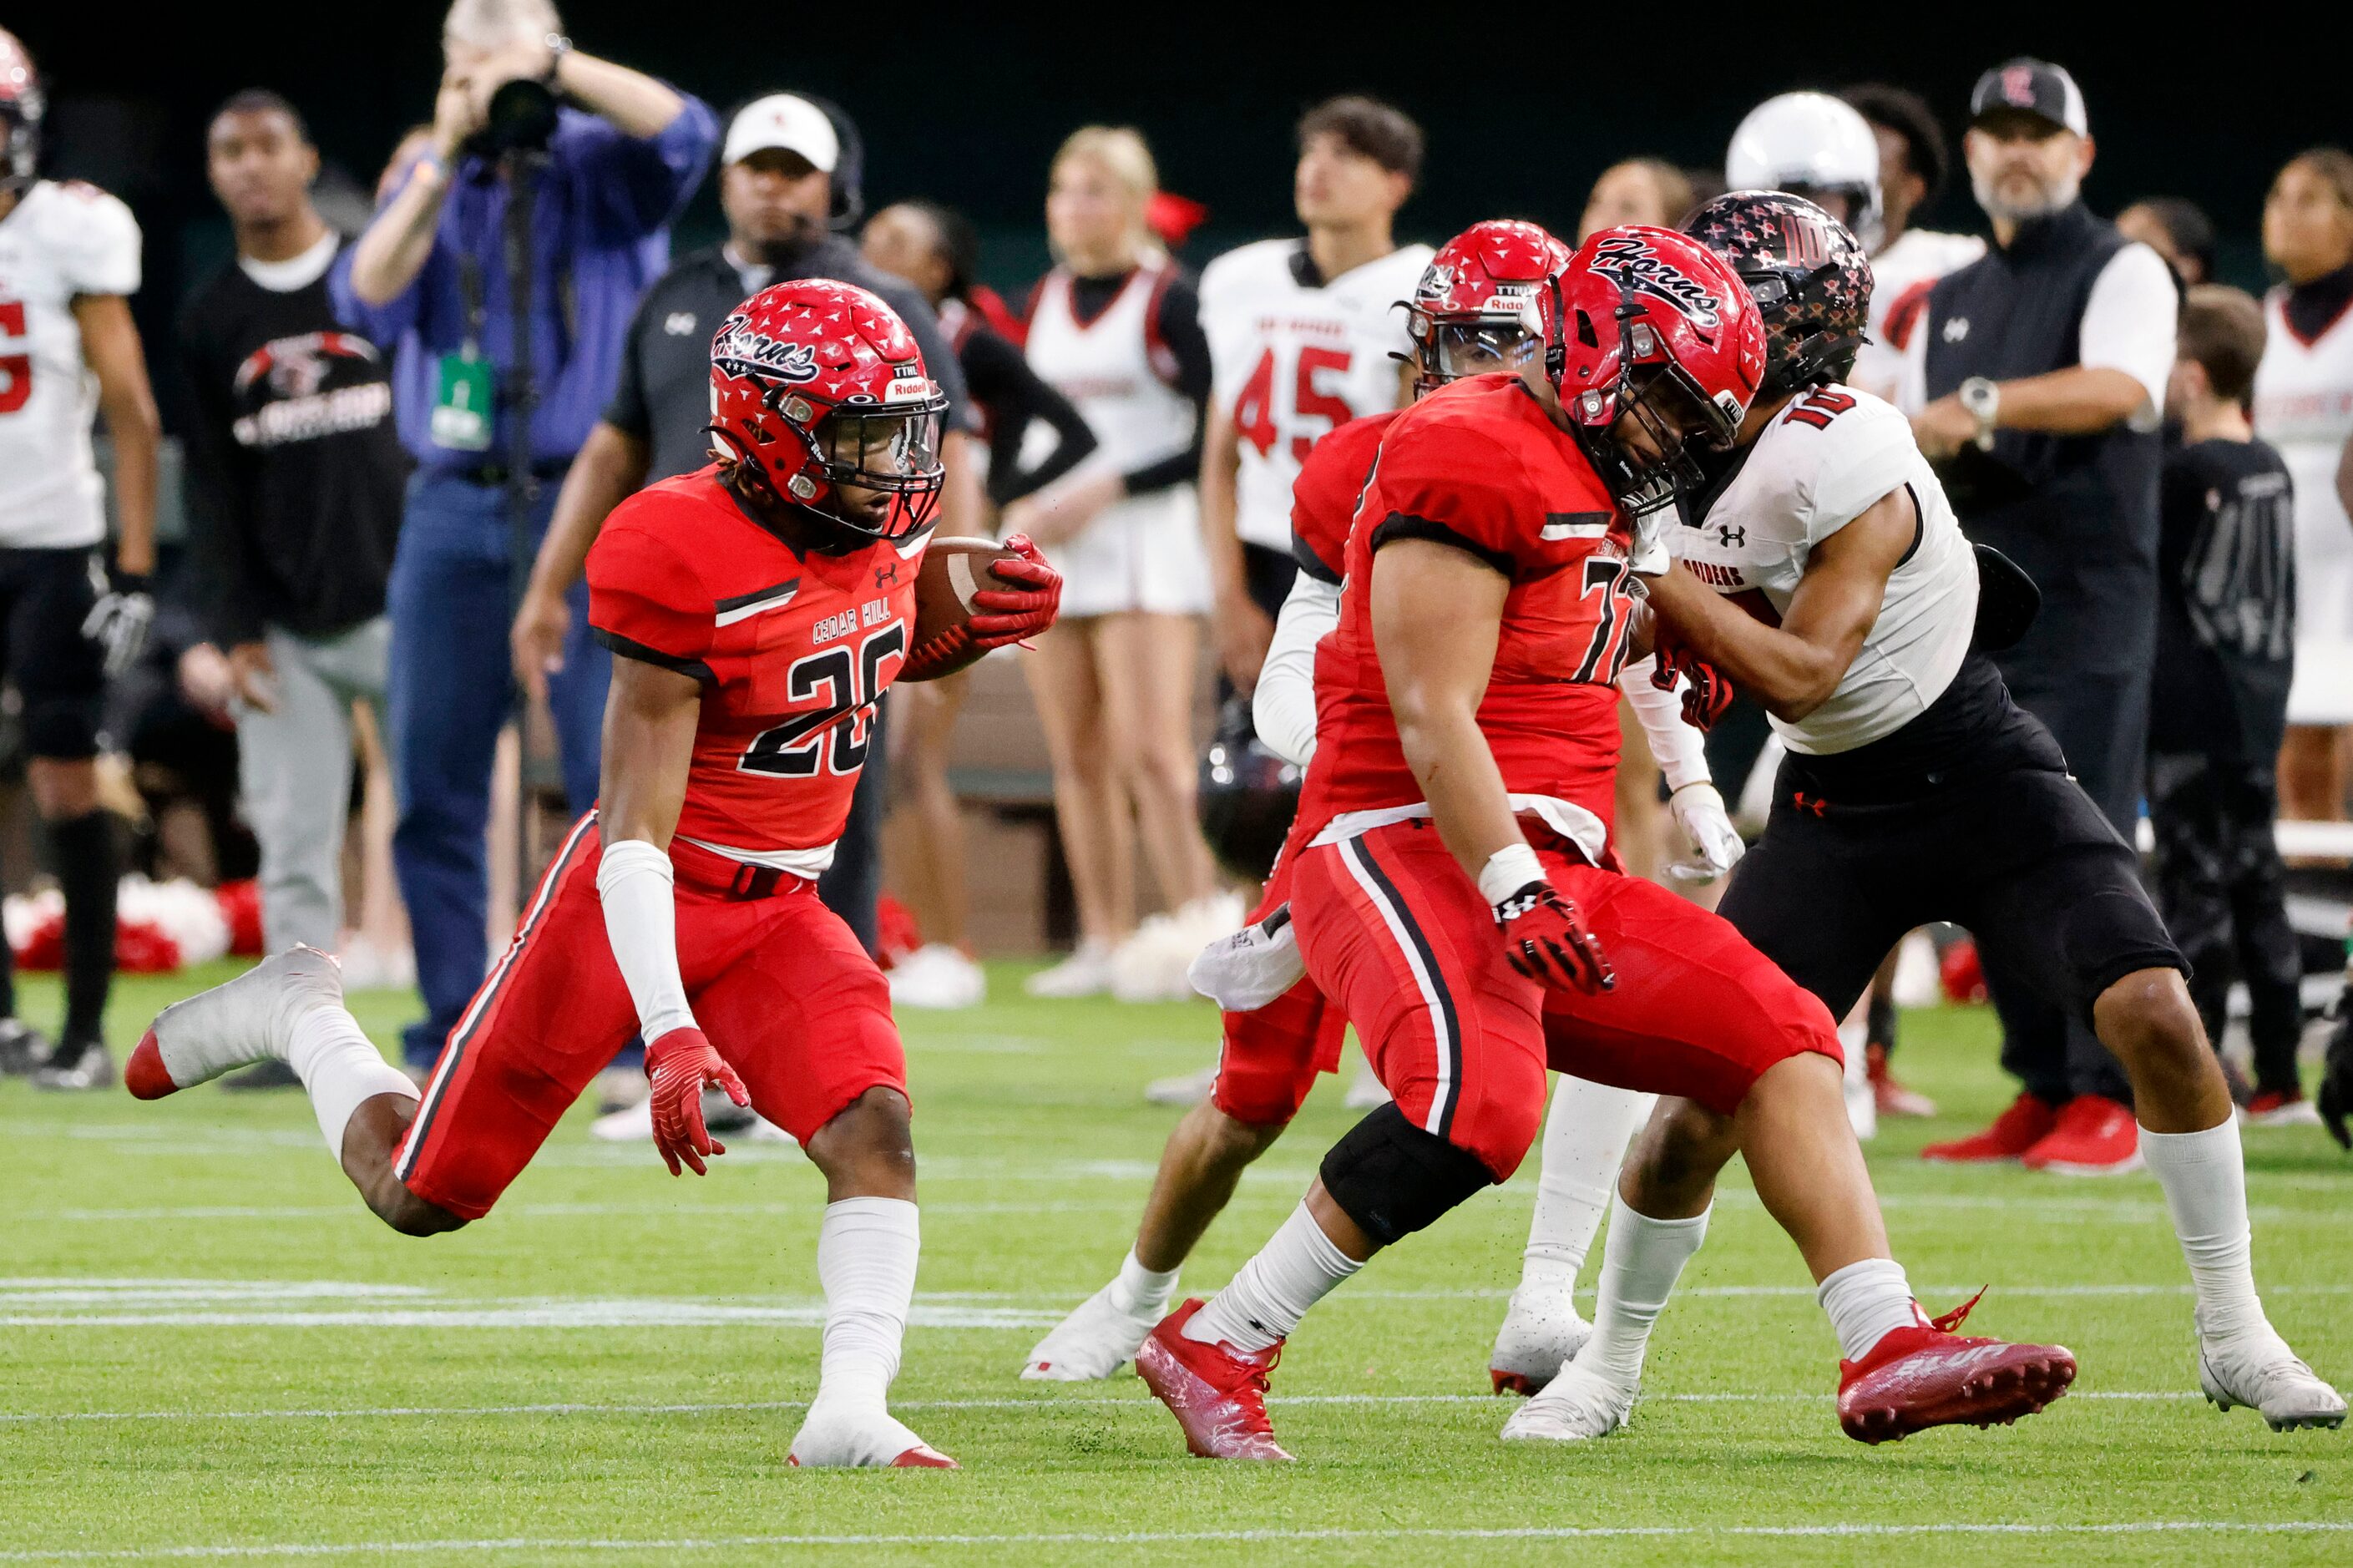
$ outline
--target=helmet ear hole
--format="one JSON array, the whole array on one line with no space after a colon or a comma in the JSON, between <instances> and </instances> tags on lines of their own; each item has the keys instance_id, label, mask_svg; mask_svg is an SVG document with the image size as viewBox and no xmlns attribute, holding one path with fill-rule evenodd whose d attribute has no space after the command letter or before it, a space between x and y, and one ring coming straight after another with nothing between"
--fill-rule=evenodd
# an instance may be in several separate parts
<instances>
[{"instance_id":1,"label":"helmet ear hole","mask_svg":"<svg viewBox=\"0 0 2353 1568\"><path fill-rule=\"evenodd\" d=\"M1598 350L1599 346L1599 337L1587 312L1580 309L1576 311L1577 335L1580 343L1588 348Z\"/></svg>"}]
</instances>

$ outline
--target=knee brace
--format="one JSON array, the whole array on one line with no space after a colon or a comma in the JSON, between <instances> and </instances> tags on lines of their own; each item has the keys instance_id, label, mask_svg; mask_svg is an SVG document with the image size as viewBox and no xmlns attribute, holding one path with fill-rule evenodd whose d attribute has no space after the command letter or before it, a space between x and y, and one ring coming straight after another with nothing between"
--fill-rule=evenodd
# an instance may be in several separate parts
<instances>
[{"instance_id":1,"label":"knee brace","mask_svg":"<svg viewBox=\"0 0 2353 1568\"><path fill-rule=\"evenodd\" d=\"M1425 1227L1496 1180L1484 1164L1468 1152L1409 1123L1392 1101L1367 1114L1326 1153L1319 1172L1324 1189L1342 1210L1368 1235L1385 1247Z\"/></svg>"}]
</instances>

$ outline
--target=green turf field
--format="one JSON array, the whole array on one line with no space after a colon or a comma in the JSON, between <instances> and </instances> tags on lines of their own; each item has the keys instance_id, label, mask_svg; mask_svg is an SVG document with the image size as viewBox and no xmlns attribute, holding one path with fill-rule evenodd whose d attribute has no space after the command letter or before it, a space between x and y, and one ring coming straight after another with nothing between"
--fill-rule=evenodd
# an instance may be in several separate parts
<instances>
[{"instance_id":1,"label":"green turf field","mask_svg":"<svg viewBox=\"0 0 2353 1568\"><path fill-rule=\"evenodd\" d=\"M670 1178L650 1150L592 1143L576 1112L491 1217L456 1236L408 1241L369 1217L325 1153L301 1098L194 1091L156 1106L0 1086L0 1562L311 1558L359 1563L1128 1562L1367 1563L2341 1563L2353 1549L2353 1431L2274 1436L2251 1411L2221 1416L2196 1398L2187 1287L2153 1180L2076 1181L1923 1167L1916 1146L1989 1116L2005 1096L1983 1010L1910 1017L1904 1068L1948 1118L1888 1127L1871 1152L1898 1251L1933 1310L1990 1281L1972 1329L2064 1341L2084 1365L2075 1394L2017 1429L1937 1431L1876 1450L1841 1436L1830 1404L1836 1351L1795 1257L1736 1176L1653 1347L1646 1398L1626 1433L1573 1450L1498 1443L1506 1402L1485 1395L1485 1354L1516 1268L1534 1169L1380 1259L1309 1319L1275 1378L1277 1430L1303 1462L1277 1469L1196 1462L1138 1383L1041 1387L1014 1377L1031 1340L1115 1267L1173 1113L1143 1105L1144 1080L1207 1060L1208 1007L1020 1002L908 1020L927 1241L898 1406L963 1472L801 1473L782 1463L817 1368L818 1181L788 1145L740 1145L703 1180ZM2274 1319L2324 1374L2353 1382L2353 1162L2310 1129L2249 1133L2259 1273ZM1220 1283L1286 1212L1346 1116L1330 1085L1251 1176L1188 1275L1195 1289ZM123 1047L185 983L128 980L117 993L113 1033ZM358 998L363 1019L386 1042L409 1005L390 995ZM28 1016L54 1018L54 986L26 985ZM997 994L1018 997L1018 969L997 968Z\"/></svg>"}]
</instances>

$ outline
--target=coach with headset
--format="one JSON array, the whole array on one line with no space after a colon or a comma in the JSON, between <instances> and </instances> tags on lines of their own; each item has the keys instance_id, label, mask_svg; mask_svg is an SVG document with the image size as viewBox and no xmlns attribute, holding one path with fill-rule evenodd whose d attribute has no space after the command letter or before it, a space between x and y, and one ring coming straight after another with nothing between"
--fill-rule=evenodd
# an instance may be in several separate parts
<instances>
[{"instance_id":1,"label":"coach with headset","mask_svg":"<svg viewBox=\"0 0 2353 1568\"><path fill-rule=\"evenodd\" d=\"M723 245L688 256L649 287L628 326L615 391L567 475L512 632L516 675L535 692L561 668L572 618L567 600L607 514L644 484L698 469L712 460L708 436L710 340L729 313L748 296L780 281L824 276L876 292L907 322L931 374L949 398L948 488L939 510L942 533L973 532L978 511L978 476L964 437L967 398L956 356L919 290L872 268L841 232L862 216L860 144L853 123L838 109L805 96L778 92L753 100L732 115L723 144L719 184L730 237ZM871 751L834 862L819 884L819 896L874 950L883 750Z\"/></svg>"},{"instance_id":2,"label":"coach with headset","mask_svg":"<svg viewBox=\"0 0 2353 1568\"><path fill-rule=\"evenodd\" d=\"M2129 844L2138 820L2156 626L2159 423L2175 350L2176 286L2162 259L2084 206L2078 188L2094 156L2081 91L2066 70L2041 60L2016 59L1987 72L1975 86L1965 150L1975 194L1995 233L1986 256L1937 281L1907 347L1904 400L1924 453L1936 464L1967 534L2018 562L2041 587L2041 615L1999 661L2013 695L2055 734L2072 770ZM2139 1156L2125 1075L2081 1020L2023 1004L1989 963L1988 979L2005 1026L2003 1063L2027 1090L1987 1133L1924 1152L1958 1161L2023 1158L2029 1166L2089 1173L2129 1168Z\"/></svg>"}]
</instances>

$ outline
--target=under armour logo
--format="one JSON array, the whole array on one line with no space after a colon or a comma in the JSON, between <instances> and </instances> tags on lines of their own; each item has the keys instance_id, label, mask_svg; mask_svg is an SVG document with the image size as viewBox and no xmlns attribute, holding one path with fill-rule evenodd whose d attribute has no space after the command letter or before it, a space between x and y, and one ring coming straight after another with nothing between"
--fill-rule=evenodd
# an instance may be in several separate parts
<instances>
[{"instance_id":1,"label":"under armour logo","mask_svg":"<svg viewBox=\"0 0 2353 1568\"><path fill-rule=\"evenodd\" d=\"M876 569L874 575L875 587L879 590L894 585L899 582L899 565L895 561Z\"/></svg>"},{"instance_id":2,"label":"under armour logo","mask_svg":"<svg viewBox=\"0 0 2353 1568\"><path fill-rule=\"evenodd\" d=\"M1792 791L1793 805L1800 811L1809 811L1819 818L1826 816L1827 802L1823 797L1809 795L1801 790Z\"/></svg>"},{"instance_id":3,"label":"under armour logo","mask_svg":"<svg viewBox=\"0 0 2353 1568\"><path fill-rule=\"evenodd\" d=\"M1722 525L1718 530L1721 548L1733 549L1745 547L1746 536L1745 526Z\"/></svg>"},{"instance_id":4,"label":"under armour logo","mask_svg":"<svg viewBox=\"0 0 2353 1568\"><path fill-rule=\"evenodd\" d=\"M664 331L669 336L689 336L693 334L697 323L695 315L691 312L681 311L670 313L665 319Z\"/></svg>"},{"instance_id":5,"label":"under armour logo","mask_svg":"<svg viewBox=\"0 0 2353 1568\"><path fill-rule=\"evenodd\" d=\"M1942 333L1943 340L1948 343L1957 343L1966 338L1969 330L1969 321L1965 318L1952 318L1943 323Z\"/></svg>"}]
</instances>

